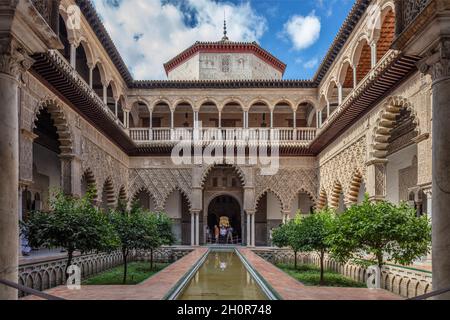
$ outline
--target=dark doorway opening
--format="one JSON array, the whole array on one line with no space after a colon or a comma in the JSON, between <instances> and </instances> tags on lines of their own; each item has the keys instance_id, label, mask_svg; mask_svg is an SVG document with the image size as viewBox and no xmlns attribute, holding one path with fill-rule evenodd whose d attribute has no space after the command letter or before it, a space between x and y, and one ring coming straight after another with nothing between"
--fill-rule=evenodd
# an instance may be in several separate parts
<instances>
[{"instance_id":1,"label":"dark doorway opening","mask_svg":"<svg viewBox=\"0 0 450 320\"><path fill-rule=\"evenodd\" d=\"M223 195L217 197L211 201L208 207L208 217L207 221L208 227L211 232L212 238L212 242L215 242L214 236L215 230L215 226L220 227L221 217L223 222L224 221L228 220L230 226L231 226L233 234L233 244L241 243L242 236L241 217L241 208L239 203L234 197L227 195ZM220 237L220 243L226 243L226 237Z\"/></svg>"}]
</instances>

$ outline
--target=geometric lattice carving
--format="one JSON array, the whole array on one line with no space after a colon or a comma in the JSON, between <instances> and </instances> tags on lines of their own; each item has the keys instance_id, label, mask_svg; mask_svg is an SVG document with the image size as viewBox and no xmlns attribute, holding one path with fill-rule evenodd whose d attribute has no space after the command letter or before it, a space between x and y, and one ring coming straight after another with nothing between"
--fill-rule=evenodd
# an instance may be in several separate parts
<instances>
[{"instance_id":1,"label":"geometric lattice carving","mask_svg":"<svg viewBox=\"0 0 450 320\"><path fill-rule=\"evenodd\" d=\"M103 186L108 179L112 185L113 192L118 192L119 188L123 186L127 187L128 175L128 170L124 165L88 139L83 137L81 143L81 164L83 172L90 171L93 177L95 176L96 186ZM103 194L103 189L98 191L98 195ZM118 198L119 194L114 194L115 200Z\"/></svg>"},{"instance_id":2,"label":"geometric lattice carving","mask_svg":"<svg viewBox=\"0 0 450 320\"><path fill-rule=\"evenodd\" d=\"M317 188L318 182L316 169L292 168L280 168L277 174L265 176L257 174L256 176L255 191L255 208L257 207L257 203L262 196L268 191L273 192L279 199L281 203L283 211L290 211L292 206L292 202L299 192L306 192L312 199L315 202L317 198Z\"/></svg>"},{"instance_id":3,"label":"geometric lattice carving","mask_svg":"<svg viewBox=\"0 0 450 320\"><path fill-rule=\"evenodd\" d=\"M332 197L330 205L336 208L336 201L339 201L339 196L336 190L336 182L339 182L340 189L339 194L343 192L347 199L351 190L355 172L359 172L362 179L366 173L366 138L364 135L354 143L343 150L338 154L324 163L320 168L320 183L321 189Z\"/></svg>"},{"instance_id":4,"label":"geometric lattice carving","mask_svg":"<svg viewBox=\"0 0 450 320\"><path fill-rule=\"evenodd\" d=\"M131 198L134 198L139 191L146 190L154 201L157 210L164 210L165 204L167 199L173 191L178 190L188 199L189 205L192 203L191 199L192 177L191 169L185 168L153 168L151 169L134 169L130 170L130 182L129 187Z\"/></svg>"},{"instance_id":5,"label":"geometric lattice carving","mask_svg":"<svg viewBox=\"0 0 450 320\"><path fill-rule=\"evenodd\" d=\"M386 194L386 172L387 166L386 168L386 163L376 163L374 164L375 168L375 192L376 196L379 196L384 197Z\"/></svg>"}]
</instances>

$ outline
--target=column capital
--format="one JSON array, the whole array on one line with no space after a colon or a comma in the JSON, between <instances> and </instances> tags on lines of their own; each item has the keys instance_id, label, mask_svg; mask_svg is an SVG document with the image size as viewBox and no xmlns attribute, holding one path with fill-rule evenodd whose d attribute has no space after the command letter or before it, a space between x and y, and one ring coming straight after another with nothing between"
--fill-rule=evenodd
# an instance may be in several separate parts
<instances>
[{"instance_id":1,"label":"column capital","mask_svg":"<svg viewBox=\"0 0 450 320\"><path fill-rule=\"evenodd\" d=\"M189 212L191 215L200 214L201 210L202 209L190 209Z\"/></svg>"},{"instance_id":2,"label":"column capital","mask_svg":"<svg viewBox=\"0 0 450 320\"><path fill-rule=\"evenodd\" d=\"M431 75L433 82L437 82L450 79L450 36L446 36L440 38L438 42L429 50L424 58L417 63L417 67L422 73Z\"/></svg>"},{"instance_id":3,"label":"column capital","mask_svg":"<svg viewBox=\"0 0 450 320\"><path fill-rule=\"evenodd\" d=\"M251 216L256 214L256 210L245 210L246 214Z\"/></svg>"},{"instance_id":4,"label":"column capital","mask_svg":"<svg viewBox=\"0 0 450 320\"><path fill-rule=\"evenodd\" d=\"M34 61L28 54L25 49L21 47L13 40L8 38L0 40L0 73L6 74L17 79L19 78L20 74L26 72L32 65Z\"/></svg>"}]
</instances>

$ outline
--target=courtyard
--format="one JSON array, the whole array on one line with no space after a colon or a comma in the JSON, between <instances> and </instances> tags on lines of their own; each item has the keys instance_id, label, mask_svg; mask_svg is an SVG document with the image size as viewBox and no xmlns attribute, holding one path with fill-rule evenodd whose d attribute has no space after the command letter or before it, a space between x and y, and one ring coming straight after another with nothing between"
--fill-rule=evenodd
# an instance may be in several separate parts
<instances>
[{"instance_id":1,"label":"courtyard","mask_svg":"<svg viewBox=\"0 0 450 320\"><path fill-rule=\"evenodd\" d=\"M0 300L27 300L49 299L86 300L361 300L450 299L450 246L448 209L450 205L450 131L448 127L450 92L450 2L446 0L406 0L302 1L245 0L118 1L94 0L19 0L0 3L0 103L5 111L0 119Z\"/></svg>"}]
</instances>

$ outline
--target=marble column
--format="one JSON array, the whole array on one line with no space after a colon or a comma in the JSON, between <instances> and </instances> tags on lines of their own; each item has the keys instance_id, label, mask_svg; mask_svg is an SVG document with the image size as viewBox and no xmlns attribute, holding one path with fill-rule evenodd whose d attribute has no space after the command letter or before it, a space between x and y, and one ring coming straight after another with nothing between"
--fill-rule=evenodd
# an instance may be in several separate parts
<instances>
[{"instance_id":1,"label":"marble column","mask_svg":"<svg viewBox=\"0 0 450 320\"><path fill-rule=\"evenodd\" d=\"M82 177L81 168L81 160L74 155L60 155L61 163L61 186L64 193L70 195L77 197L81 197L81 175Z\"/></svg>"},{"instance_id":2,"label":"marble column","mask_svg":"<svg viewBox=\"0 0 450 320\"><path fill-rule=\"evenodd\" d=\"M386 190L387 178L386 173L387 159L372 159L366 163L367 169L367 183L366 188L369 195L370 200L374 200L376 201L380 200L384 200L386 196Z\"/></svg>"},{"instance_id":3,"label":"marble column","mask_svg":"<svg viewBox=\"0 0 450 320\"><path fill-rule=\"evenodd\" d=\"M247 215L246 232L246 243L249 248L251 245L251 216L247 211L246 215Z\"/></svg>"},{"instance_id":4,"label":"marble column","mask_svg":"<svg viewBox=\"0 0 450 320\"><path fill-rule=\"evenodd\" d=\"M448 121L450 118L450 37L443 37L437 42L437 46L433 49L431 53L419 66L421 71L431 74L432 78L432 140L432 191L432 212L433 216L432 223L432 271L433 291L450 287L450 172L449 168L450 150L450 130L448 126ZM446 293L435 298L439 299L450 299L450 292Z\"/></svg>"},{"instance_id":5,"label":"marble column","mask_svg":"<svg viewBox=\"0 0 450 320\"><path fill-rule=\"evenodd\" d=\"M251 236L250 245L251 247L255 247L256 245L255 224L255 212L251 212L253 213L250 213L251 229L250 234L251 232Z\"/></svg>"},{"instance_id":6,"label":"marble column","mask_svg":"<svg viewBox=\"0 0 450 320\"><path fill-rule=\"evenodd\" d=\"M107 86L103 84L103 101L106 106L107 104Z\"/></svg>"},{"instance_id":7,"label":"marble column","mask_svg":"<svg viewBox=\"0 0 450 320\"><path fill-rule=\"evenodd\" d=\"M337 84L338 90L338 104L341 105L343 101L343 85L339 83Z\"/></svg>"},{"instance_id":8,"label":"marble column","mask_svg":"<svg viewBox=\"0 0 450 320\"><path fill-rule=\"evenodd\" d=\"M354 90L356 88L358 83L357 76L357 67L355 66L353 66L353 86Z\"/></svg>"},{"instance_id":9,"label":"marble column","mask_svg":"<svg viewBox=\"0 0 450 320\"><path fill-rule=\"evenodd\" d=\"M371 66L373 69L376 65L377 63L377 44L376 42L372 42L370 46L371 50Z\"/></svg>"},{"instance_id":10,"label":"marble column","mask_svg":"<svg viewBox=\"0 0 450 320\"><path fill-rule=\"evenodd\" d=\"M92 90L93 86L93 74L94 66L89 66L89 86Z\"/></svg>"},{"instance_id":11,"label":"marble column","mask_svg":"<svg viewBox=\"0 0 450 320\"><path fill-rule=\"evenodd\" d=\"M200 212L195 212L195 245L198 246L200 245L200 225L199 220Z\"/></svg>"},{"instance_id":12,"label":"marble column","mask_svg":"<svg viewBox=\"0 0 450 320\"><path fill-rule=\"evenodd\" d=\"M76 48L75 44L71 44L70 47L70 63L73 68L76 69L76 52L77 46Z\"/></svg>"},{"instance_id":13,"label":"marble column","mask_svg":"<svg viewBox=\"0 0 450 320\"><path fill-rule=\"evenodd\" d=\"M195 213L193 212L191 212L191 246L195 246Z\"/></svg>"},{"instance_id":14,"label":"marble column","mask_svg":"<svg viewBox=\"0 0 450 320\"><path fill-rule=\"evenodd\" d=\"M17 283L18 279L18 258L19 236L18 213L19 207L18 203L19 177L19 132L18 128L19 122L18 116L19 112L18 92L19 84L18 80L21 66L19 58L14 50L8 51L12 48L4 48L2 45L0 57L0 98L2 109L2 117L0 117L0 170L1 174L0 187L0 278ZM17 299L18 293L16 289L0 285L0 300L5 299Z\"/></svg>"}]
</instances>

